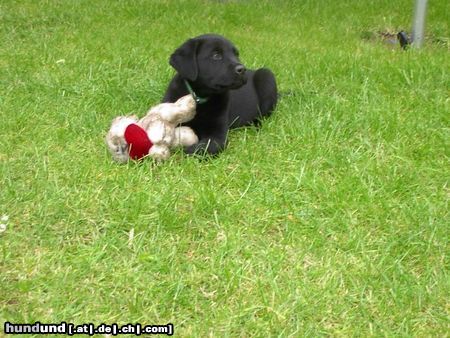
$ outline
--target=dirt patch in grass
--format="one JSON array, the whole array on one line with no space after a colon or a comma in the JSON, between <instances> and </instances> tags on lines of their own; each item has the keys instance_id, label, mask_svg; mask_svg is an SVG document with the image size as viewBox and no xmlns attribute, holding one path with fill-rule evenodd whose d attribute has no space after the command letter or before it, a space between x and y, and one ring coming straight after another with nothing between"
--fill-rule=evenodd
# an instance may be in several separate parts
<instances>
[{"instance_id":1,"label":"dirt patch in grass","mask_svg":"<svg viewBox=\"0 0 450 338\"><path fill-rule=\"evenodd\" d=\"M405 38L408 39L408 43L412 42L411 41L411 34L410 32L387 30L375 30L371 31L370 30L366 31L362 31L360 36L362 40L374 43L381 43L391 48L401 48L399 37L399 33L403 32ZM450 38L446 37L437 36L429 34L425 36L425 43L445 48L450 48Z\"/></svg>"}]
</instances>

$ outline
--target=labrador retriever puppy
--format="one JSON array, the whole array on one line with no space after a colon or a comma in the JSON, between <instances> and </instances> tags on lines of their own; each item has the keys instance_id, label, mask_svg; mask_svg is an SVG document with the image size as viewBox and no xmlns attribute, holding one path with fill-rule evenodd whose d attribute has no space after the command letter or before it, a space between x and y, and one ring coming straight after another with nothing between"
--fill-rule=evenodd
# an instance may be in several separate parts
<instances>
[{"instance_id":1,"label":"labrador retriever puppy","mask_svg":"<svg viewBox=\"0 0 450 338\"><path fill-rule=\"evenodd\" d=\"M278 94L275 77L270 70L263 68L254 71L246 69L244 65L240 62L238 50L230 41L219 35L205 34L188 40L179 47L170 57L170 65L178 72L170 82L162 102L174 102L182 96L191 93L197 101L197 111L194 119L184 124L192 128L199 138L199 142L184 149L187 154L216 155L225 148L229 128L235 128L254 124L258 125L261 118L269 116L276 106Z\"/></svg>"}]
</instances>

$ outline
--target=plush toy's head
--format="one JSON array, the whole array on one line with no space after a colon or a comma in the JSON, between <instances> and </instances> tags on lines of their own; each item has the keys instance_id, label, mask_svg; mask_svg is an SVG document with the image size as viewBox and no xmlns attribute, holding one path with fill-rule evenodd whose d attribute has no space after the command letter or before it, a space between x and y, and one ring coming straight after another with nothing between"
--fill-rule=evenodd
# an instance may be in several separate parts
<instances>
[{"instance_id":1,"label":"plush toy's head","mask_svg":"<svg viewBox=\"0 0 450 338\"><path fill-rule=\"evenodd\" d=\"M131 159L137 160L141 159L147 155L148 155L149 151L153 144L149 138L146 131L136 124L130 124L125 130L124 137L129 146L129 155Z\"/></svg>"}]
</instances>

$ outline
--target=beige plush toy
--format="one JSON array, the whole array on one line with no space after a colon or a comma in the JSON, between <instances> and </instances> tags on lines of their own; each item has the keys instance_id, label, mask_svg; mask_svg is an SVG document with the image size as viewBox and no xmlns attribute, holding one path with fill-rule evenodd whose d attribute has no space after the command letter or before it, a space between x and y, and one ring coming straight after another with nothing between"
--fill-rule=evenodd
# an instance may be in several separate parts
<instances>
[{"instance_id":1,"label":"beige plush toy","mask_svg":"<svg viewBox=\"0 0 450 338\"><path fill-rule=\"evenodd\" d=\"M146 115L140 120L135 116L126 117L122 116L115 118L112 122L111 128L106 136L106 143L115 161L123 163L131 159L138 160L148 156L158 161L166 160L170 155L170 149L177 146L188 146L198 143L198 137L191 128L185 126L177 127L181 123L189 121L195 116L196 103L192 95L186 95L174 103L163 103L151 108Z\"/></svg>"}]
</instances>

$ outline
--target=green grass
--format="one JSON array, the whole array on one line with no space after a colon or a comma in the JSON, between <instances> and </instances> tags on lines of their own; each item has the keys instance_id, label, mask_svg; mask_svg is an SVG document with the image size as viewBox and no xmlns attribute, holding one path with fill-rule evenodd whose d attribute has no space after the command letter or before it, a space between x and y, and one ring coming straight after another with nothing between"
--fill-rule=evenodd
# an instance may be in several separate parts
<instances>
[{"instance_id":1,"label":"green grass","mask_svg":"<svg viewBox=\"0 0 450 338\"><path fill-rule=\"evenodd\" d=\"M229 336L257 337L274 336L391 336L448 337L450 303L448 185L449 151L449 52L448 3L443 0L430 2L427 20L427 40L424 50L401 51L376 40L362 39L368 32L409 30L413 1L183 1L3 1L0 5L0 215L8 215L7 230L0 234L0 322L41 322L174 324L177 337ZM227 150L213 161L199 161L179 153L160 166L149 163L121 165L113 163L102 140L113 117L123 114L140 113L159 101L173 72L167 61L171 52L187 38L206 32L222 33L236 43L247 67L269 66L275 73L281 90L286 93L273 116L258 131L254 128L231 131Z\"/></svg>"}]
</instances>

